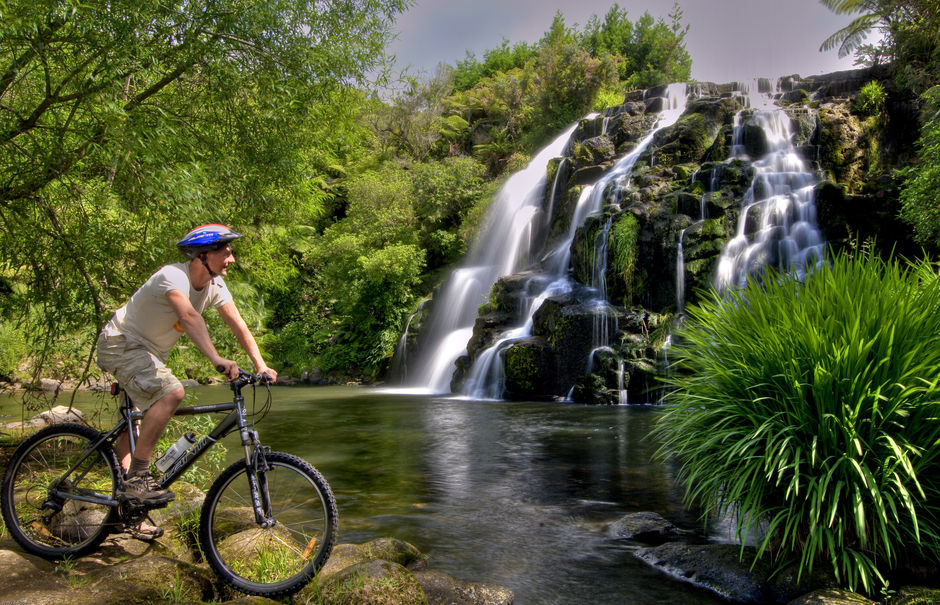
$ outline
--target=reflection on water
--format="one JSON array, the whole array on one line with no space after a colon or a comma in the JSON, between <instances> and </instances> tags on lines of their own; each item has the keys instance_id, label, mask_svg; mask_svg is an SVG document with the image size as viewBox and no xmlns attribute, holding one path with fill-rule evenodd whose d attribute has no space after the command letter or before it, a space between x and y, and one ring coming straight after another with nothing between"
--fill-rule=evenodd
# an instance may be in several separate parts
<instances>
[{"instance_id":1,"label":"reflection on water","mask_svg":"<svg viewBox=\"0 0 940 605\"><path fill-rule=\"evenodd\" d=\"M274 389L274 408L259 428L264 444L305 458L322 472L336 493L340 514L340 542L362 542L388 535L410 542L430 556L432 566L464 580L502 584L514 590L517 604L568 603L721 603L719 599L665 577L634 558L627 544L607 539L603 525L627 513L644 510L656 511L682 527L697 528L697 520L683 509L670 467L651 460L658 444L646 435L658 411L654 408L580 406L571 404L458 400L432 396L387 394L368 389L295 387ZM195 389L200 403L223 401L229 391L223 387ZM0 400L0 414L19 413L10 403Z\"/></svg>"}]
</instances>

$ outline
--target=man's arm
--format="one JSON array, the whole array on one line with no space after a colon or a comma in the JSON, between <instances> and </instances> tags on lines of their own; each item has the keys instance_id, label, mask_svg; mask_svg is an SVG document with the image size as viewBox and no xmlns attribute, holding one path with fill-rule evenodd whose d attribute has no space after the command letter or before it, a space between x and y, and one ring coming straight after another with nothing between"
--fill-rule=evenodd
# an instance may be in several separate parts
<instances>
[{"instance_id":1,"label":"man's arm","mask_svg":"<svg viewBox=\"0 0 940 605\"><path fill-rule=\"evenodd\" d=\"M235 335L239 343L246 352L254 364L257 372L267 374L273 382L277 380L277 372L267 366L261 355L260 351L254 338L246 323L241 316L234 302L230 301L218 308L220 315Z\"/></svg>"},{"instance_id":2,"label":"man's arm","mask_svg":"<svg viewBox=\"0 0 940 605\"><path fill-rule=\"evenodd\" d=\"M181 290L170 290L165 294L179 319L180 325L185 333L216 368L223 368L222 373L232 380L238 377L238 367L237 362L223 358L219 355L210 338L206 324L200 313L195 310L187 296Z\"/></svg>"}]
</instances>

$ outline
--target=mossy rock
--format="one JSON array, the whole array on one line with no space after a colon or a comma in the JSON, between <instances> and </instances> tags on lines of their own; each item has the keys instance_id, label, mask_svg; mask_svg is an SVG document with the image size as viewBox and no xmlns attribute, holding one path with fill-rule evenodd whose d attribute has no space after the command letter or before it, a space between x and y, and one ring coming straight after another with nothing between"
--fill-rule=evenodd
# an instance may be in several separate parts
<instances>
[{"instance_id":1,"label":"mossy rock","mask_svg":"<svg viewBox=\"0 0 940 605\"><path fill-rule=\"evenodd\" d=\"M384 560L373 560L347 567L323 581L319 586L318 596L323 605L428 605L427 597L417 579L402 565Z\"/></svg>"},{"instance_id":2,"label":"mossy rock","mask_svg":"<svg viewBox=\"0 0 940 605\"><path fill-rule=\"evenodd\" d=\"M907 586L899 590L896 595L887 600L887 605L935 605L940 603L940 589L936 588L915 586Z\"/></svg>"},{"instance_id":3,"label":"mossy rock","mask_svg":"<svg viewBox=\"0 0 940 605\"><path fill-rule=\"evenodd\" d=\"M506 397L512 399L544 399L551 398L554 394L554 385L550 377L554 375L554 369L556 364L554 352L549 344L543 338L533 337L514 342L504 353L505 383Z\"/></svg>"},{"instance_id":4,"label":"mossy rock","mask_svg":"<svg viewBox=\"0 0 940 605\"><path fill-rule=\"evenodd\" d=\"M326 563L318 575L318 581L322 581L347 567L377 559L387 560L412 569L423 568L427 563L426 557L412 545L406 542L393 538L385 537L363 544L340 544L335 547Z\"/></svg>"},{"instance_id":5,"label":"mossy rock","mask_svg":"<svg viewBox=\"0 0 940 605\"><path fill-rule=\"evenodd\" d=\"M874 605L874 602L861 595L851 591L842 589L831 588L814 591L790 601L788 605Z\"/></svg>"}]
</instances>

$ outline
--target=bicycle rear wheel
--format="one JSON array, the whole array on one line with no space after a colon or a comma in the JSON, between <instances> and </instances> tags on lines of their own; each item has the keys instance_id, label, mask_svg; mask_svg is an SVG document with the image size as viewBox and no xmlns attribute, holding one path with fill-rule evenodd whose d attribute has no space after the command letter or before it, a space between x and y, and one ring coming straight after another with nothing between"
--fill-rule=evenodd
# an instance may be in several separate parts
<instances>
[{"instance_id":1,"label":"bicycle rear wheel","mask_svg":"<svg viewBox=\"0 0 940 605\"><path fill-rule=\"evenodd\" d=\"M338 517L335 499L326 481L314 467L297 457L280 452L266 453L267 469L258 471L259 484L269 494L271 527L263 527L256 522L249 483L246 462L242 460L227 468L214 483L207 494L200 519L200 545L207 560L215 572L232 587L248 594L277 598L294 593L308 583L327 560L336 540Z\"/></svg>"},{"instance_id":2,"label":"bicycle rear wheel","mask_svg":"<svg viewBox=\"0 0 940 605\"><path fill-rule=\"evenodd\" d=\"M28 552L49 559L58 559L68 556L81 556L97 548L117 522L117 507L66 498L50 496L50 488L54 487L63 492L113 498L119 482L119 466L112 448L107 444L100 444L68 477L62 478L100 438L100 434L91 428L76 424L60 424L43 429L28 438L14 451L0 485L0 506L3 518L13 538Z\"/></svg>"}]
</instances>

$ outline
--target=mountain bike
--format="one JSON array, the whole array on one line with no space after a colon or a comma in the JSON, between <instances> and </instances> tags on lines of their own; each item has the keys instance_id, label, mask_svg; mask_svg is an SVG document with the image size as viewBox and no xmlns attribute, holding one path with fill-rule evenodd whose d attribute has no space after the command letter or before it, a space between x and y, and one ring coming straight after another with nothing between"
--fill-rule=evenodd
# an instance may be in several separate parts
<instances>
[{"instance_id":1,"label":"mountain bike","mask_svg":"<svg viewBox=\"0 0 940 605\"><path fill-rule=\"evenodd\" d=\"M263 447L254 427L271 408L271 392L265 376L256 376L241 370L238 378L229 383L234 394L231 402L180 407L177 416L228 412L208 434L180 455L157 481L163 489L169 486L216 442L238 429L245 456L224 470L209 488L201 509L198 542L204 557L221 580L241 592L274 598L290 595L308 583L329 557L337 537L338 515L335 499L327 482L313 466L298 457ZM72 423L49 426L28 437L13 453L0 484L0 510L12 537L28 552L54 561L68 556L77 557L93 552L108 535L137 528L151 510L168 505L148 506L118 495L124 473L112 447L126 428L133 453L138 425L143 415L119 386L113 386L112 394L123 393L117 424L107 432ZM248 412L242 390L247 385L267 386L266 402Z\"/></svg>"}]
</instances>

